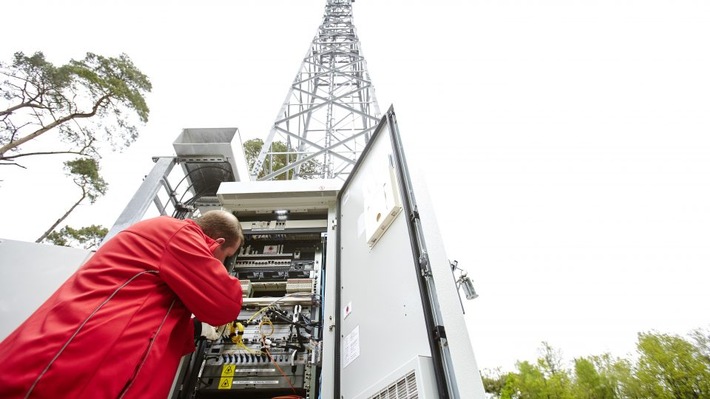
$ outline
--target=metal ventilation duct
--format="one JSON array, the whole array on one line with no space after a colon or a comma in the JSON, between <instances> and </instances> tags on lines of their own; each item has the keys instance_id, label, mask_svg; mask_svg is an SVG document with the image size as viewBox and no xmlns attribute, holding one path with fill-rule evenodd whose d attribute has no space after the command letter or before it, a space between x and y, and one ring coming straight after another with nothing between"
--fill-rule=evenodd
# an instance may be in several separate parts
<instances>
[{"instance_id":1,"label":"metal ventilation duct","mask_svg":"<svg viewBox=\"0 0 710 399\"><path fill-rule=\"evenodd\" d=\"M181 165L189 183L189 189L195 198L215 197L220 184L224 182L249 181L249 174L238 128L189 128L183 130L174 142L173 146L177 156L177 162Z\"/></svg>"}]
</instances>

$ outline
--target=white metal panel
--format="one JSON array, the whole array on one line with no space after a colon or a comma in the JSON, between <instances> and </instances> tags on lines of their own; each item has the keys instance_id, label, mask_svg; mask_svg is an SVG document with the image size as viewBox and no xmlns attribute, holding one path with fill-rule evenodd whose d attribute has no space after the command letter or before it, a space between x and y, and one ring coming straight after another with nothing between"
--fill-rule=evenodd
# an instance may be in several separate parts
<instances>
[{"instance_id":1,"label":"white metal panel","mask_svg":"<svg viewBox=\"0 0 710 399\"><path fill-rule=\"evenodd\" d=\"M5 338L40 306L82 264L92 255L92 251L66 247L4 239L0 239L0 340Z\"/></svg>"},{"instance_id":2,"label":"white metal panel","mask_svg":"<svg viewBox=\"0 0 710 399\"><path fill-rule=\"evenodd\" d=\"M338 244L337 269L339 277L336 293L339 338L336 380L340 388L334 392L344 398L358 397L366 387L387 385L382 376L393 375L416 356L433 359L425 379L437 383L436 397L483 399L485 395L464 320L458 294L432 209L423 182L407 166L394 112L392 108L384 118L351 176L339 194ZM389 219L381 223L381 235L374 240L367 219L380 214L370 209L371 195L382 196L381 190L400 197L393 201L389 198L381 208L390 211ZM394 190L381 183L392 174L400 190ZM396 209L401 202L404 212ZM430 397L423 391L419 397Z\"/></svg>"},{"instance_id":3,"label":"white metal panel","mask_svg":"<svg viewBox=\"0 0 710 399\"><path fill-rule=\"evenodd\" d=\"M340 364L336 365L340 373L340 396L350 399L361 393L364 388L380 383L383 376L390 375L416 356L431 356L420 292L417 281L416 261L413 257L405 214L400 213L394 218L374 245L370 245L367 226L369 195L378 195L371 188L384 175L390 176L393 153L389 131L378 130L368 149L359 160L359 165L341 192L341 211L338 228L340 288L335 294L340 296L340 349ZM387 124L381 124L380 129L388 130Z\"/></svg>"},{"instance_id":4,"label":"white metal panel","mask_svg":"<svg viewBox=\"0 0 710 399\"><path fill-rule=\"evenodd\" d=\"M266 211L270 212L276 209L288 209L292 210L307 209L327 209L335 203L337 193L343 183L341 181L326 179L314 179L310 180L264 181L223 182L216 193L221 205L231 210L244 211Z\"/></svg>"}]
</instances>

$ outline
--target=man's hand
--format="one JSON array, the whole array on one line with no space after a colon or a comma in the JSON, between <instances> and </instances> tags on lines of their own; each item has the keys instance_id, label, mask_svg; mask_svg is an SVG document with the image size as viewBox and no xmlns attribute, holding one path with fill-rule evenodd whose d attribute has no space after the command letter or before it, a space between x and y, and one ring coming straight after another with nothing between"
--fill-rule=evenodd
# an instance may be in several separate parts
<instances>
[{"instance_id":1,"label":"man's hand","mask_svg":"<svg viewBox=\"0 0 710 399\"><path fill-rule=\"evenodd\" d=\"M220 338L220 336L218 333L216 328L206 323L202 322L202 329L201 336L205 337L207 339L212 341L216 340Z\"/></svg>"}]
</instances>

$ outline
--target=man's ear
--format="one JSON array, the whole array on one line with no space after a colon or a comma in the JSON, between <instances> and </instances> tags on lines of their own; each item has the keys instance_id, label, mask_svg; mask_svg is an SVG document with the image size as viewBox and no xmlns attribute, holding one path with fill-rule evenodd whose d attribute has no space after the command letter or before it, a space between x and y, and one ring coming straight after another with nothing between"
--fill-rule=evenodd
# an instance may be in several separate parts
<instances>
[{"instance_id":1,"label":"man's ear","mask_svg":"<svg viewBox=\"0 0 710 399\"><path fill-rule=\"evenodd\" d=\"M223 238L217 238L215 241L220 245L222 245L225 241L225 239Z\"/></svg>"}]
</instances>

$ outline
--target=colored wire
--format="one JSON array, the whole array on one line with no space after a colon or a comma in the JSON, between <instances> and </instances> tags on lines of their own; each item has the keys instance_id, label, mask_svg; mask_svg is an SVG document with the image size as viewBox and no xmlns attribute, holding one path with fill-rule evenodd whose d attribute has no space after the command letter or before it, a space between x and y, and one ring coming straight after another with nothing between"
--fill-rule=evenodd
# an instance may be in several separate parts
<instances>
[{"instance_id":1,"label":"colored wire","mask_svg":"<svg viewBox=\"0 0 710 399\"><path fill-rule=\"evenodd\" d=\"M275 328L273 324L269 318L263 317L259 324L259 332L262 336L262 338L264 338L270 336L275 332ZM271 331L267 334L266 335L263 331L262 333L262 326L266 324L270 326L271 326Z\"/></svg>"},{"instance_id":2,"label":"colored wire","mask_svg":"<svg viewBox=\"0 0 710 399\"><path fill-rule=\"evenodd\" d=\"M312 294L308 293L289 293L291 294L286 294L286 295L275 300L268 305L262 308L253 314L245 323L246 324L250 324L255 317L271 308L272 306L281 301L289 297L302 296L313 296ZM315 297L319 297L319 295L315 295Z\"/></svg>"},{"instance_id":3,"label":"colored wire","mask_svg":"<svg viewBox=\"0 0 710 399\"><path fill-rule=\"evenodd\" d=\"M293 391L295 394L296 390L291 381L285 373L280 367L273 359L269 351L268 350L264 351L270 360L275 366L279 371L284 378L286 380ZM301 397L297 396L295 397L299 398Z\"/></svg>"}]
</instances>

